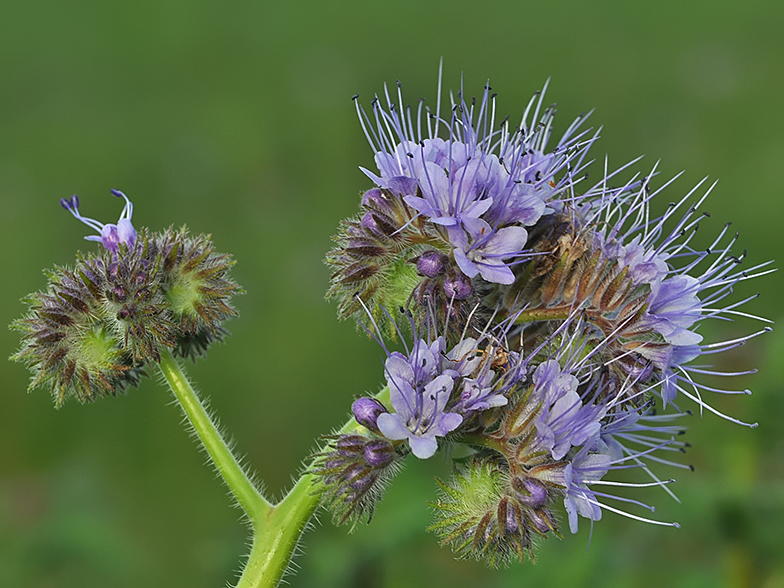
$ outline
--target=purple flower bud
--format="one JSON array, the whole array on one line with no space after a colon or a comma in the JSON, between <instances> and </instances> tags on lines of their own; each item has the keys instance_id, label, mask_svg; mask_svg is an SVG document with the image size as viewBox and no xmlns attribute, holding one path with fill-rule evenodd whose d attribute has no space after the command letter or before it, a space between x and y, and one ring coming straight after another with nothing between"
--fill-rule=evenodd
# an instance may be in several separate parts
<instances>
[{"instance_id":1,"label":"purple flower bud","mask_svg":"<svg viewBox=\"0 0 784 588\"><path fill-rule=\"evenodd\" d=\"M429 278L434 278L446 271L447 259L445 255L437 251L434 250L428 251L419 256L416 260L417 271L422 275Z\"/></svg>"},{"instance_id":2,"label":"purple flower bud","mask_svg":"<svg viewBox=\"0 0 784 588\"><path fill-rule=\"evenodd\" d=\"M394 233L397 229L393 221L387 216L377 212L367 212L361 219L361 226L377 237L385 239Z\"/></svg>"},{"instance_id":3,"label":"purple flower bud","mask_svg":"<svg viewBox=\"0 0 784 588\"><path fill-rule=\"evenodd\" d=\"M379 188L373 188L364 193L362 200L362 206L372 209L385 212L391 212L391 209L388 196L384 194Z\"/></svg>"},{"instance_id":4,"label":"purple flower bud","mask_svg":"<svg viewBox=\"0 0 784 588\"><path fill-rule=\"evenodd\" d=\"M113 296L116 301L121 303L125 301L127 296L125 291L122 287L118 285L113 290Z\"/></svg>"},{"instance_id":5,"label":"purple flower bud","mask_svg":"<svg viewBox=\"0 0 784 588\"><path fill-rule=\"evenodd\" d=\"M543 506L547 503L548 495L546 487L539 481L529 477L515 477L512 481L512 486L515 490L517 494L517 498L520 503L531 508L539 508Z\"/></svg>"},{"instance_id":6,"label":"purple flower bud","mask_svg":"<svg viewBox=\"0 0 784 588\"><path fill-rule=\"evenodd\" d=\"M470 278L469 278L462 273L457 271L450 271L444 280L443 285L444 291L447 297L457 300L462 300L468 298L473 291L473 289Z\"/></svg>"},{"instance_id":7,"label":"purple flower bud","mask_svg":"<svg viewBox=\"0 0 784 588\"><path fill-rule=\"evenodd\" d=\"M357 435L342 435L335 444L336 451L340 456L348 457L362 453L364 448L365 438Z\"/></svg>"},{"instance_id":8,"label":"purple flower bud","mask_svg":"<svg viewBox=\"0 0 784 588\"><path fill-rule=\"evenodd\" d=\"M388 441L379 439L370 441L366 444L364 451L365 462L370 466L374 468L382 468L388 465L393 461L394 455L394 448Z\"/></svg>"},{"instance_id":9,"label":"purple flower bud","mask_svg":"<svg viewBox=\"0 0 784 588\"><path fill-rule=\"evenodd\" d=\"M529 510L527 513L528 518L532 526L542 534L544 534L553 529L547 518L541 515L539 511L535 511Z\"/></svg>"},{"instance_id":10,"label":"purple flower bud","mask_svg":"<svg viewBox=\"0 0 784 588\"><path fill-rule=\"evenodd\" d=\"M356 400L352 405L352 411L357 422L372 431L378 433L379 431L376 422L379 415L388 412L385 406L377 400L367 397L363 397Z\"/></svg>"},{"instance_id":11,"label":"purple flower bud","mask_svg":"<svg viewBox=\"0 0 784 588\"><path fill-rule=\"evenodd\" d=\"M356 492L362 492L368 489L372 484L374 480L374 477L369 475L369 471L365 466L357 465L346 473L345 478L349 488L350 488Z\"/></svg>"},{"instance_id":12,"label":"purple flower bud","mask_svg":"<svg viewBox=\"0 0 784 588\"><path fill-rule=\"evenodd\" d=\"M509 501L504 509L505 513L505 533L508 535L515 535L520 532L521 524L519 508ZM502 513L499 509L499 515Z\"/></svg>"}]
</instances>

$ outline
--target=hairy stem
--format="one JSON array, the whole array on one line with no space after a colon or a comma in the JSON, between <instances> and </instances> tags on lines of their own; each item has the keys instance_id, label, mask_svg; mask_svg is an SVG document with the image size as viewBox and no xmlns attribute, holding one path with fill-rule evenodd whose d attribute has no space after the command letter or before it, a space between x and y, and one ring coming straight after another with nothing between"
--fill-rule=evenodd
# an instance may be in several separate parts
<instances>
[{"instance_id":1,"label":"hairy stem","mask_svg":"<svg viewBox=\"0 0 784 588\"><path fill-rule=\"evenodd\" d=\"M290 562L300 538L306 529L308 522L319 505L323 489L318 478L306 470L282 501L273 506L266 517L252 521L254 533L252 550L242 577L236 588L273 588L278 585ZM363 428L351 417L336 434L340 435L356 432ZM386 386L375 396L379 401L389 403L389 390Z\"/></svg>"},{"instance_id":2,"label":"hairy stem","mask_svg":"<svg viewBox=\"0 0 784 588\"><path fill-rule=\"evenodd\" d=\"M269 512L271 505L262 495L250 479L234 455L184 373L182 368L170 353L162 354L160 365L162 373L186 416L193 427L214 465L236 499L251 521L264 517Z\"/></svg>"},{"instance_id":3,"label":"hairy stem","mask_svg":"<svg viewBox=\"0 0 784 588\"><path fill-rule=\"evenodd\" d=\"M274 506L259 492L227 445L216 425L195 392L179 364L169 352L161 358L161 371L215 466L239 504L248 516L253 533L251 551L236 588L273 588L278 585L288 567L297 545L320 501L322 489L318 479L306 470L286 496ZM362 427L352 417L337 433L342 434L358 430ZM385 387L376 397L383 401L388 400L389 390Z\"/></svg>"}]
</instances>

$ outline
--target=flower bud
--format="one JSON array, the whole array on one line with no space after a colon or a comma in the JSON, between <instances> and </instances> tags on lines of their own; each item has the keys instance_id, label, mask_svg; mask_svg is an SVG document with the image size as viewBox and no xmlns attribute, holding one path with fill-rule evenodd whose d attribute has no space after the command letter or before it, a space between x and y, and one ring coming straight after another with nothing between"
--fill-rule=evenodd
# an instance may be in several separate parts
<instances>
[{"instance_id":1,"label":"flower bud","mask_svg":"<svg viewBox=\"0 0 784 588\"><path fill-rule=\"evenodd\" d=\"M105 225L80 214L78 196L62 200L61 204L78 219L101 234L86 237L103 244L102 250L85 255L79 254L73 269L59 268L49 272L48 290L28 296L29 314L13 326L22 333L22 349L11 358L25 363L33 373L32 387L50 385L57 408L70 396L84 403L123 391L130 385L137 385L148 364L160 362L162 351L171 350L177 355L193 357L203 352L211 342L227 335L220 322L236 313L229 304L230 297L242 289L226 275L233 262L229 256L214 253L212 244L206 236L190 237L185 230L168 230L163 235L141 229L138 233L131 224L132 204L120 191L111 191L115 196L125 199L126 205L117 225Z\"/></svg>"},{"instance_id":2,"label":"flower bud","mask_svg":"<svg viewBox=\"0 0 784 588\"><path fill-rule=\"evenodd\" d=\"M361 219L361 226L374 236L382 239L386 239L394 234L397 228L392 220L384 214L376 212L366 212Z\"/></svg>"},{"instance_id":3,"label":"flower bud","mask_svg":"<svg viewBox=\"0 0 784 588\"><path fill-rule=\"evenodd\" d=\"M362 198L362 206L367 209L384 213L388 215L394 213L394 208L390 197L384 193L380 188L374 188L366 191Z\"/></svg>"},{"instance_id":4,"label":"flower bud","mask_svg":"<svg viewBox=\"0 0 784 588\"><path fill-rule=\"evenodd\" d=\"M539 508L545 505L548 501L548 493L546 488L543 483L533 478L526 476L517 476L512 479L512 486L516 493L516 499L523 505L533 508Z\"/></svg>"},{"instance_id":5,"label":"flower bud","mask_svg":"<svg viewBox=\"0 0 784 588\"><path fill-rule=\"evenodd\" d=\"M383 439L378 439L367 443L364 449L364 453L365 463L371 467L376 468L382 468L387 466L394 460L395 454L393 445L389 442Z\"/></svg>"},{"instance_id":6,"label":"flower bud","mask_svg":"<svg viewBox=\"0 0 784 588\"><path fill-rule=\"evenodd\" d=\"M463 300L467 298L472 294L473 290L471 279L458 270L453 269L448 272L443 284L444 291L447 297L456 300Z\"/></svg>"},{"instance_id":7,"label":"flower bud","mask_svg":"<svg viewBox=\"0 0 784 588\"><path fill-rule=\"evenodd\" d=\"M447 258L444 254L434 250L431 250L424 253L416 259L416 267L418 272L422 275L429 278L435 278L446 271L447 263Z\"/></svg>"},{"instance_id":8,"label":"flower bud","mask_svg":"<svg viewBox=\"0 0 784 588\"><path fill-rule=\"evenodd\" d=\"M378 434L379 432L376 422L379 415L388 411L384 405L376 399L367 397L363 397L354 401L352 405L352 411L357 422L372 431Z\"/></svg>"},{"instance_id":9,"label":"flower bud","mask_svg":"<svg viewBox=\"0 0 784 588\"><path fill-rule=\"evenodd\" d=\"M104 292L114 290L99 270L107 266L92 257L80 258L75 269L59 268L49 272L49 283L46 291L35 293L27 297L29 313L11 326L22 333L22 347L11 359L24 363L34 375L29 390L39 386L49 386L57 409L69 398L75 398L82 403L91 402L99 397L115 395L138 383L144 373L143 366L135 360L133 350L126 342L122 331L115 330L117 319L113 315L116 311L104 297Z\"/></svg>"},{"instance_id":10,"label":"flower bud","mask_svg":"<svg viewBox=\"0 0 784 588\"><path fill-rule=\"evenodd\" d=\"M474 459L468 463L466 470L458 470L448 484L436 479L442 493L437 503L431 505L435 509L436 521L429 529L437 534L441 540L442 545L449 544L460 557L470 557L481 560L491 566L507 565L514 557L524 561L526 552L533 559L532 532L541 535L556 528L546 508L532 509L521 500L509 480L509 474L505 467L488 459Z\"/></svg>"},{"instance_id":11,"label":"flower bud","mask_svg":"<svg viewBox=\"0 0 784 588\"><path fill-rule=\"evenodd\" d=\"M345 434L333 437L325 450L317 455L311 470L314 475L318 477L325 488L322 494L323 505L331 510L336 524L342 524L350 521L353 527L363 517L370 519L374 508L388 482L397 471L400 457L392 443L384 439L373 439L360 435Z\"/></svg>"},{"instance_id":12,"label":"flower bud","mask_svg":"<svg viewBox=\"0 0 784 588\"><path fill-rule=\"evenodd\" d=\"M160 238L163 278L163 291L170 306L170 311L178 330L175 354L194 359L204 352L213 341L221 340L229 333L221 326L225 320L238 315L230 301L234 295L243 292L242 288L227 275L234 262L231 255L216 253L209 237L202 235L191 238L184 229L177 231L169 229Z\"/></svg>"}]
</instances>

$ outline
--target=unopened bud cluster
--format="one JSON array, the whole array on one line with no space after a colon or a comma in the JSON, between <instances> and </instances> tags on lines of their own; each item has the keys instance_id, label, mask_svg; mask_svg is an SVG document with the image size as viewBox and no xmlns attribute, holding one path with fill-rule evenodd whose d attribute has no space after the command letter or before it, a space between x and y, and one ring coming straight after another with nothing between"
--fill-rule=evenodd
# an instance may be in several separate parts
<instances>
[{"instance_id":1,"label":"unopened bud cluster","mask_svg":"<svg viewBox=\"0 0 784 588\"><path fill-rule=\"evenodd\" d=\"M373 149L377 171L362 169L375 185L362 196L359 215L344 222L326 261L334 271L328 297L337 299L340 318L352 317L384 346L386 387L374 398L359 398L352 407L359 433L336 436L320 455L315 470L325 487L326 503L340 523L370 512L392 470L408 455L427 460L443 445L461 444L470 456L457 463L452 479L438 482L440 496L432 505L436 518L430 529L459 555L498 565L532 556L536 537L560 536L557 511L563 507L571 532L577 532L579 517L598 522L605 510L658 525L678 525L635 513L636 508L654 509L625 495L623 487L666 486L673 480L653 472L653 467L689 468L666 457L686 451L679 419L690 412L682 406L688 402L737 423L708 402L708 392L738 393L700 383L704 374L742 376L754 371L724 373L691 363L701 356L731 349L770 329L707 344L698 329L704 320L744 317L770 322L736 310L745 300L730 300L735 283L769 272L764 265L741 269L743 258L730 252L737 239L725 226L707 248L694 248L695 232L707 214L697 211L707 194L694 198L697 187L657 216L650 207L663 187L652 189L651 175L623 181L617 172L608 172L594 184L586 185L588 152L597 137L575 120L553 149L546 147L552 131L554 108L543 108L543 93L534 96L518 125L495 122L495 97L487 86L481 100L466 101L460 93L448 109L419 107L416 113L404 106L401 91L383 107L378 97L372 101L372 116L357 106L361 124ZM638 468L644 480L623 483L609 479L616 470ZM385 340L401 338L404 351L388 351ZM628 510L612 505L616 497L630 506Z\"/></svg>"},{"instance_id":2,"label":"unopened bud cluster","mask_svg":"<svg viewBox=\"0 0 784 588\"><path fill-rule=\"evenodd\" d=\"M317 456L311 471L320 477L326 489L322 496L322 501L333 512L333 520L338 524L350 522L354 525L364 517L369 521L372 516L374 507L391 479L398 470L403 455L390 441L374 435L347 434L331 437L327 448Z\"/></svg>"},{"instance_id":3,"label":"unopened bud cluster","mask_svg":"<svg viewBox=\"0 0 784 588\"><path fill-rule=\"evenodd\" d=\"M117 225L105 225L80 215L78 198L74 197L61 203L78 218L102 234L87 238L103 243L101 250L78 255L73 267L57 267L47 273L49 280L46 290L28 295L29 312L13 324L22 334L22 347L12 358L26 364L33 374L30 389L40 386L50 388L57 408L70 396L84 403L102 396L115 395L138 383L150 365L159 362L162 353L169 351L178 356L196 358L214 341L222 339L227 333L221 323L236 313L229 300L242 289L227 275L234 262L229 255L216 253L208 236L190 236L185 228L155 233L142 229L137 233L131 223L132 206L129 200ZM113 191L116 196L126 198L122 193Z\"/></svg>"}]
</instances>

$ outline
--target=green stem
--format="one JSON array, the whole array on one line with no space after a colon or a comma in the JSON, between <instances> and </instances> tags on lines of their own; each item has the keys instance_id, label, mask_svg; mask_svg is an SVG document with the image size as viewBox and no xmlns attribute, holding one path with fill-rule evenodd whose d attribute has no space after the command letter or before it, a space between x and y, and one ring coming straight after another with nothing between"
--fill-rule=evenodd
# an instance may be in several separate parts
<instances>
[{"instance_id":1,"label":"green stem","mask_svg":"<svg viewBox=\"0 0 784 588\"><path fill-rule=\"evenodd\" d=\"M266 516L272 505L261 495L233 454L181 368L170 352L162 354L160 365L162 373L215 466L239 504L252 521Z\"/></svg>"},{"instance_id":2,"label":"green stem","mask_svg":"<svg viewBox=\"0 0 784 588\"><path fill-rule=\"evenodd\" d=\"M273 588L277 586L289 564L301 536L320 501L321 487L317 477L305 472L279 504L272 505L257 489L232 453L207 411L190 384L181 367L169 352L161 358L160 369L218 471L249 518L253 533L251 552L236 588ZM343 434L358 430L362 427L352 418L336 433ZM385 387L376 397L382 401L388 401L389 390Z\"/></svg>"},{"instance_id":3,"label":"green stem","mask_svg":"<svg viewBox=\"0 0 784 588\"><path fill-rule=\"evenodd\" d=\"M267 517L259 520L252 520L254 535L252 550L242 576L236 588L273 588L278 585L292 557L297 544L308 522L320 503L322 488L318 478L308 473L304 473L281 502L272 507ZM351 417L336 434L346 434L364 429ZM390 390L386 386L375 397L388 404Z\"/></svg>"}]
</instances>

